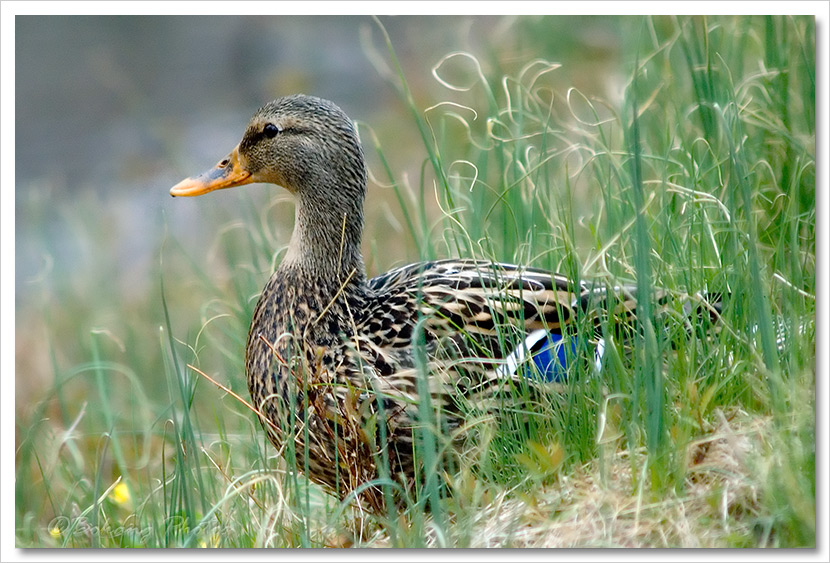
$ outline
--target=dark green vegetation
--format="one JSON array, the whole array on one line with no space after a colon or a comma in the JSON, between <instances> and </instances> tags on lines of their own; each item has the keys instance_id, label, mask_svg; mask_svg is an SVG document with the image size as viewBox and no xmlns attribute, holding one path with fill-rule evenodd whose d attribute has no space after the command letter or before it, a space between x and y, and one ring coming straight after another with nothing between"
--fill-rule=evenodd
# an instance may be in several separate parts
<instances>
[{"instance_id":1,"label":"dark green vegetation","mask_svg":"<svg viewBox=\"0 0 830 563\"><path fill-rule=\"evenodd\" d=\"M18 546L324 546L354 540L376 545L411 546L541 545L806 546L815 545L815 58L813 18L734 18L624 18L619 81L604 97L588 96L561 79L567 69L554 65L564 37L549 33L549 19L519 19L517 56L452 54L436 64L434 75L447 87L441 100L416 100L391 48L369 51L411 112L411 121L394 126L419 132L422 143L407 173L396 168L382 133L361 122L360 129L373 178L368 199L387 206L369 212L364 248L370 276L407 261L449 256L480 257L544 267L577 278L635 281L644 296L660 287L676 293L706 290L727 294L719 330L703 325L690 336L662 330L654 306L645 299L643 328L630 355L611 345L600 377L578 374L549 397L550 406L503 420L470 419L471 442L453 467L447 491L433 478L401 518L374 516L324 495L275 454L254 416L236 399L199 376L194 366L246 397L242 353L255 298L281 254L290 231L291 205L279 189L265 206L263 188L240 189L206 249L211 262L188 254L159 230L160 282L141 306L84 326L85 311L74 295L95 293L98 287L62 288L44 299L60 301L79 325L54 324L40 348L18 353L18 370L30 363L51 363L54 381L24 409L18 404L16 505ZM425 466L433 466L443 456L448 437L426 432L423 437ZM80 200L70 212L92 218L95 204ZM213 223L209 200L202 200L205 223ZM62 359L77 353L87 361L67 366ZM787 326L785 344L778 345L779 325Z\"/></svg>"}]
</instances>

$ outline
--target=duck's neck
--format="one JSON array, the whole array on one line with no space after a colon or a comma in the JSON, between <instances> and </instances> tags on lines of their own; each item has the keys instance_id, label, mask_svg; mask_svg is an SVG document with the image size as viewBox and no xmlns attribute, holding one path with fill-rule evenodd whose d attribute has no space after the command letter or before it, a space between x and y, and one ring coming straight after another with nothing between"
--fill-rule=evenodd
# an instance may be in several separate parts
<instances>
[{"instance_id":1,"label":"duck's neck","mask_svg":"<svg viewBox=\"0 0 830 563\"><path fill-rule=\"evenodd\" d=\"M363 226L363 200L355 201L321 201L313 193L297 194L294 230L280 268L298 272L311 282L316 282L319 288L330 287L337 288L355 283L361 284L365 283L365 270L360 249Z\"/></svg>"}]
</instances>

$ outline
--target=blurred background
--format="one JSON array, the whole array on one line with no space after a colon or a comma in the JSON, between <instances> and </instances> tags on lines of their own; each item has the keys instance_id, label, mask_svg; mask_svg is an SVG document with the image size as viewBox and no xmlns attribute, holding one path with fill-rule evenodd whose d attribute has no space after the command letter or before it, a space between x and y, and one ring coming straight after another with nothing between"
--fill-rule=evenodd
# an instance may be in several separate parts
<instances>
[{"instance_id":1,"label":"blurred background","mask_svg":"<svg viewBox=\"0 0 830 563\"><path fill-rule=\"evenodd\" d=\"M99 545L94 530L98 517L159 532L149 539L113 534L102 545L144 546L179 545L157 522L197 518L196 497L204 515L225 494L226 478L275 466L256 421L235 398L197 375L194 366L247 398L243 359L245 341L256 297L282 255L293 227L293 201L277 186L252 186L191 198L170 198L169 187L216 164L237 144L253 111L278 96L300 92L331 99L358 123L370 174L363 250L369 276L420 258L477 255L531 264L579 277L604 272L631 279L635 205L628 162L642 162L655 204L648 210L662 276L673 288L753 285L728 318L739 333L752 331L765 306L743 306L759 281L742 259L755 242L740 230L749 216L758 218L758 248L769 274L783 272L766 297L795 319L815 316L815 20L810 16L404 16L400 17L328 16L15 16L15 362L17 546ZM759 464L793 469L760 481L772 493L761 514L784 514L799 537L781 545L810 545L815 529L814 490L814 332L801 334L790 355L793 386L774 387L758 370L757 350L723 330L713 348L705 371L683 361L666 394L675 401L626 402L619 419L629 445L670 428L680 448L698 435L713 405L742 406L765 415L772 410L788 421L768 444L775 455ZM595 394L582 394L556 418L570 464L594 459L599 382L591 381ZM744 536L723 525L728 545L767 545L752 535L772 527L743 508L734 511ZM686 483L686 453L674 454L648 453L654 476ZM260 545L239 530L259 530L244 494L233 502L240 527L223 539L225 546ZM626 134L630 105L622 100L626 92L636 95L644 153ZM751 169L752 205L745 206L734 188L738 161ZM701 523L701 543L722 510L720 488ZM641 389L636 370L619 389ZM686 526L665 513L655 520L685 530ZM72 528L60 529L53 518L72 518ZM101 494L120 483L127 496Z\"/></svg>"},{"instance_id":2,"label":"blurred background","mask_svg":"<svg viewBox=\"0 0 830 563\"><path fill-rule=\"evenodd\" d=\"M163 317L158 292L164 240L173 240L221 286L229 273L223 262L210 262L211 243L219 229L240 220L239 198L264 206L277 188L211 194L210 198L173 200L167 190L179 180L213 165L235 146L252 112L277 96L300 92L330 98L375 134L394 170L417 175L425 154L415 126L391 83L386 48L378 24L368 17L310 17L20 16L16 17L16 371L18 410L27 406L59 372L85 360L89 354L89 331L104 332L118 351L158 343L153 336ZM479 17L409 16L382 18L418 106L425 108L453 95L432 76L432 69L446 54L462 50L476 56L486 71L515 69L538 57L563 63L554 80L608 100L621 88L620 41L635 18L605 17ZM370 196L369 224L380 222L400 231L400 210L389 209L390 194L376 188ZM205 296L190 292L169 302L174 311L192 317ZM289 209L288 224L268 226L284 244L291 229ZM170 292L187 282L168 273L166 281ZM451 79L470 80L462 71Z\"/></svg>"}]
</instances>

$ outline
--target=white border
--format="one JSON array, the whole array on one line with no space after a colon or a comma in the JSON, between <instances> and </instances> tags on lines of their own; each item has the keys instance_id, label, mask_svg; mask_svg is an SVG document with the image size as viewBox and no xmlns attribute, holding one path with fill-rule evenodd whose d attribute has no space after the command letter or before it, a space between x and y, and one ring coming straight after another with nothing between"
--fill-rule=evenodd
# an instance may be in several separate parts
<instances>
[{"instance_id":1,"label":"white border","mask_svg":"<svg viewBox=\"0 0 830 563\"><path fill-rule=\"evenodd\" d=\"M142 561L160 557L189 560L260 559L353 561L394 559L408 561L437 558L464 561L513 559L532 560L556 559L590 561L613 559L652 561L668 559L691 561L713 557L744 561L827 561L828 491L828 359L826 346L817 346L817 538L818 550L738 550L707 552L692 550L605 551L589 550L553 552L523 550L457 551L434 553L415 551L379 551L353 550L292 552L207 550L193 551L102 550L17 550L14 546L14 369L14 267L15 183L14 168L15 120L15 15L130 14L142 15L217 14L402 14L539 14L543 13L636 15L659 13L694 14L812 14L816 15L817 53L817 146L818 280L817 342L827 342L828 334L828 149L828 3L812 1L700 2L533 2L478 1L474 3L453 1L431 2L185 2L106 2L4 1L0 6L0 64L2 68L0 150L0 300L0 353L2 437L2 501L0 505L0 561L70 560L81 561L118 559Z\"/></svg>"},{"instance_id":2,"label":"white border","mask_svg":"<svg viewBox=\"0 0 830 563\"><path fill-rule=\"evenodd\" d=\"M15 15L104 15L229 15L323 15L426 15L430 14L455 15L551 14L572 15L597 14L620 15L676 14L704 14L721 15L744 14L788 14L799 15L820 14L827 2L817 1L794 0L786 2L763 0L752 2L718 1L670 1L644 0L624 2L599 0L585 2L539 1L515 0L507 3L502 0L481 0L474 3L456 0L440 1L411 1L299 2L242 0L233 2L210 0L197 2L184 0L162 1L138 1L132 0L113 2L83 1L68 2L51 0L37 1L21 0L3 3L9 5L8 11Z\"/></svg>"}]
</instances>

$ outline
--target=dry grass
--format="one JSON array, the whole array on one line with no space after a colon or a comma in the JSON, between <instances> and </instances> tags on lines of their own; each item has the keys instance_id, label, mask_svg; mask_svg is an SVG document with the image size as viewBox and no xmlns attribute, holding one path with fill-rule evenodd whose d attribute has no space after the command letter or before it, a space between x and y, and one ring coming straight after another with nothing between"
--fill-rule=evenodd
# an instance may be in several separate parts
<instances>
[{"instance_id":1,"label":"dry grass","mask_svg":"<svg viewBox=\"0 0 830 563\"><path fill-rule=\"evenodd\" d=\"M598 462L594 461L560 477L556 484L534 492L533 497L505 489L479 511L471 521L462 525L471 527L469 547L562 548L656 547L711 548L734 547L736 538L752 536L759 486L758 461L769 455L766 439L770 424L768 417L751 416L740 409L727 414L717 412L718 425L704 437L690 444L687 453L687 475L684 491L673 491L658 499L650 497L648 479L635 468L644 467L644 453L617 450L610 462L604 480ZM387 547L390 541L382 531L365 546ZM429 545L436 545L436 537L431 535Z\"/></svg>"}]
</instances>

